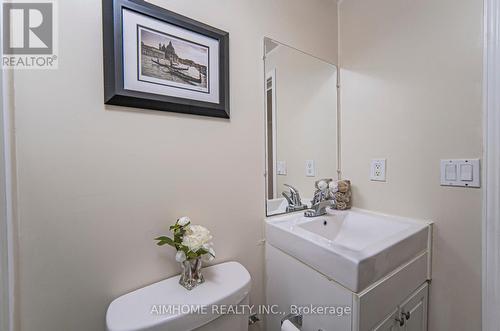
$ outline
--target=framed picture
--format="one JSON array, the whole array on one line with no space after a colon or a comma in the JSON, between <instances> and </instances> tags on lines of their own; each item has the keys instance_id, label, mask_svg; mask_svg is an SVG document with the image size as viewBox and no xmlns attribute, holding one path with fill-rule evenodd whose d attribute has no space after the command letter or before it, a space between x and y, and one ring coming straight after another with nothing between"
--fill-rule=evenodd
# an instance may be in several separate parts
<instances>
[{"instance_id":1,"label":"framed picture","mask_svg":"<svg viewBox=\"0 0 500 331\"><path fill-rule=\"evenodd\" d=\"M103 0L104 65L105 99L106 104L217 117L229 118L229 37L228 33L140 0Z\"/></svg>"}]
</instances>

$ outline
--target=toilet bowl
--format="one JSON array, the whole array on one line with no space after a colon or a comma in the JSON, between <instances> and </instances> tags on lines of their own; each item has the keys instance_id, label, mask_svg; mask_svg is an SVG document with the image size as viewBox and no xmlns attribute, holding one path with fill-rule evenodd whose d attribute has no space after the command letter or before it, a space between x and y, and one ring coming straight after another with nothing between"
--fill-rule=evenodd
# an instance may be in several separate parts
<instances>
[{"instance_id":1,"label":"toilet bowl","mask_svg":"<svg viewBox=\"0 0 500 331\"><path fill-rule=\"evenodd\" d=\"M116 299L109 305L106 316L106 326L108 331L186 331L190 330L203 331L247 331L249 310L245 305L249 305L249 295L251 284L251 279L247 270L240 264L236 262L227 262L203 269L204 283L189 291L178 284L179 276L175 276L124 295Z\"/></svg>"}]
</instances>

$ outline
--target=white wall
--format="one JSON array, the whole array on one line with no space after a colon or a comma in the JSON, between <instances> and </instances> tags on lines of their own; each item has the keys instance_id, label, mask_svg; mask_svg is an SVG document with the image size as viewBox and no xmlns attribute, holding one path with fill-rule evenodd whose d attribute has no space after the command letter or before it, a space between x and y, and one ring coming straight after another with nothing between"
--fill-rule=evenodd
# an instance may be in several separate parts
<instances>
[{"instance_id":1,"label":"white wall","mask_svg":"<svg viewBox=\"0 0 500 331\"><path fill-rule=\"evenodd\" d=\"M445 158L482 157L482 107L481 103L482 61L482 1L426 0L381 0L377 1L347 0L340 5L340 28L342 128L342 161L343 177L351 179L354 185L354 204L358 207L432 220L436 222L434 241L433 276L430 300L430 331L461 330L481 330L481 190L439 186L439 160ZM369 182L370 158L387 157L387 183Z\"/></svg>"},{"instance_id":2,"label":"white wall","mask_svg":"<svg viewBox=\"0 0 500 331\"><path fill-rule=\"evenodd\" d=\"M2 98L0 100L0 330L8 330L9 324L9 298L8 265L8 240L7 214L6 209L7 205L6 196L6 191L7 187L5 173L4 123L4 118L3 114L4 110L3 74L3 70L0 69L0 94ZM2 13L0 8L0 14ZM0 45L0 51L2 48Z\"/></svg>"},{"instance_id":3,"label":"white wall","mask_svg":"<svg viewBox=\"0 0 500 331\"><path fill-rule=\"evenodd\" d=\"M303 200L313 198L315 187L315 181L321 178L334 178L337 170L337 155L336 151L337 141L336 107L337 101L336 89L337 81L337 72L334 66L290 47L280 45L266 56L265 65L266 72L276 69L276 73L277 151L277 161L285 161L287 165L287 175L277 175L277 196L282 197L281 192L289 190L282 184L288 184L296 187L299 191ZM305 160L315 160L316 177L307 177L305 173Z\"/></svg>"},{"instance_id":4,"label":"white wall","mask_svg":"<svg viewBox=\"0 0 500 331\"><path fill-rule=\"evenodd\" d=\"M171 249L156 247L152 237L168 232L168 224L183 215L190 215L194 222L206 225L213 231L218 257L216 261L238 260L249 269L253 278L252 302L263 302L263 248L258 243L263 234L261 221L265 213L264 148L263 37L268 36L299 48L332 62L336 62L336 4L330 0L301 1L297 0L155 0L157 4L230 32L231 121L159 112L103 106L101 0L59 1L60 69L53 71L18 71L15 76L16 130L18 165L19 211L20 315L22 331L103 330L106 307L113 298L145 285L178 273Z\"/></svg>"}]
</instances>

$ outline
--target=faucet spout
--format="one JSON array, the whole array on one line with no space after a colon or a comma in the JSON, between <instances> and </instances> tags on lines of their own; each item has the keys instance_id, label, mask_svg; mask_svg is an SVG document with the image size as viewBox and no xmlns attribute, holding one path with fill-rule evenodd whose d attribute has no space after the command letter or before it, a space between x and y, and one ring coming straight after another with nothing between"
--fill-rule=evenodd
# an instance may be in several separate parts
<instances>
[{"instance_id":1,"label":"faucet spout","mask_svg":"<svg viewBox=\"0 0 500 331\"><path fill-rule=\"evenodd\" d=\"M321 216L326 214L326 208L334 205L332 188L330 190L330 185L333 180L329 178L327 179L322 179L316 182L315 185L317 190L314 195L311 208L304 212L304 216L309 217L314 217Z\"/></svg>"},{"instance_id":2,"label":"faucet spout","mask_svg":"<svg viewBox=\"0 0 500 331\"><path fill-rule=\"evenodd\" d=\"M333 200L324 200L322 201L311 206L312 207L304 212L304 216L309 217L315 217L324 215L327 213L326 210L327 207L332 207L334 204Z\"/></svg>"}]
</instances>

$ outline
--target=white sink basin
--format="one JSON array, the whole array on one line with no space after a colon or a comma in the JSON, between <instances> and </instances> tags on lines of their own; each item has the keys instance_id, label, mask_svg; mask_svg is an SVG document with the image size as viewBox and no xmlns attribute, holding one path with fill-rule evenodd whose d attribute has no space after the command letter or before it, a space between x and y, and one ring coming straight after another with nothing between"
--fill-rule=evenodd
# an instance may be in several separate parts
<instances>
[{"instance_id":1,"label":"white sink basin","mask_svg":"<svg viewBox=\"0 0 500 331\"><path fill-rule=\"evenodd\" d=\"M353 209L348 211L328 211L327 215L314 218L303 217L303 213L295 213L266 219L266 239L268 243L298 259L352 291L358 293L384 276L427 250L430 243L430 222L415 220L407 218L381 214L359 209Z\"/></svg>"},{"instance_id":2,"label":"white sink basin","mask_svg":"<svg viewBox=\"0 0 500 331\"><path fill-rule=\"evenodd\" d=\"M271 215L282 214L286 212L286 208L288 204L285 198L278 198L274 199L271 199L267 200L267 215Z\"/></svg>"}]
</instances>

